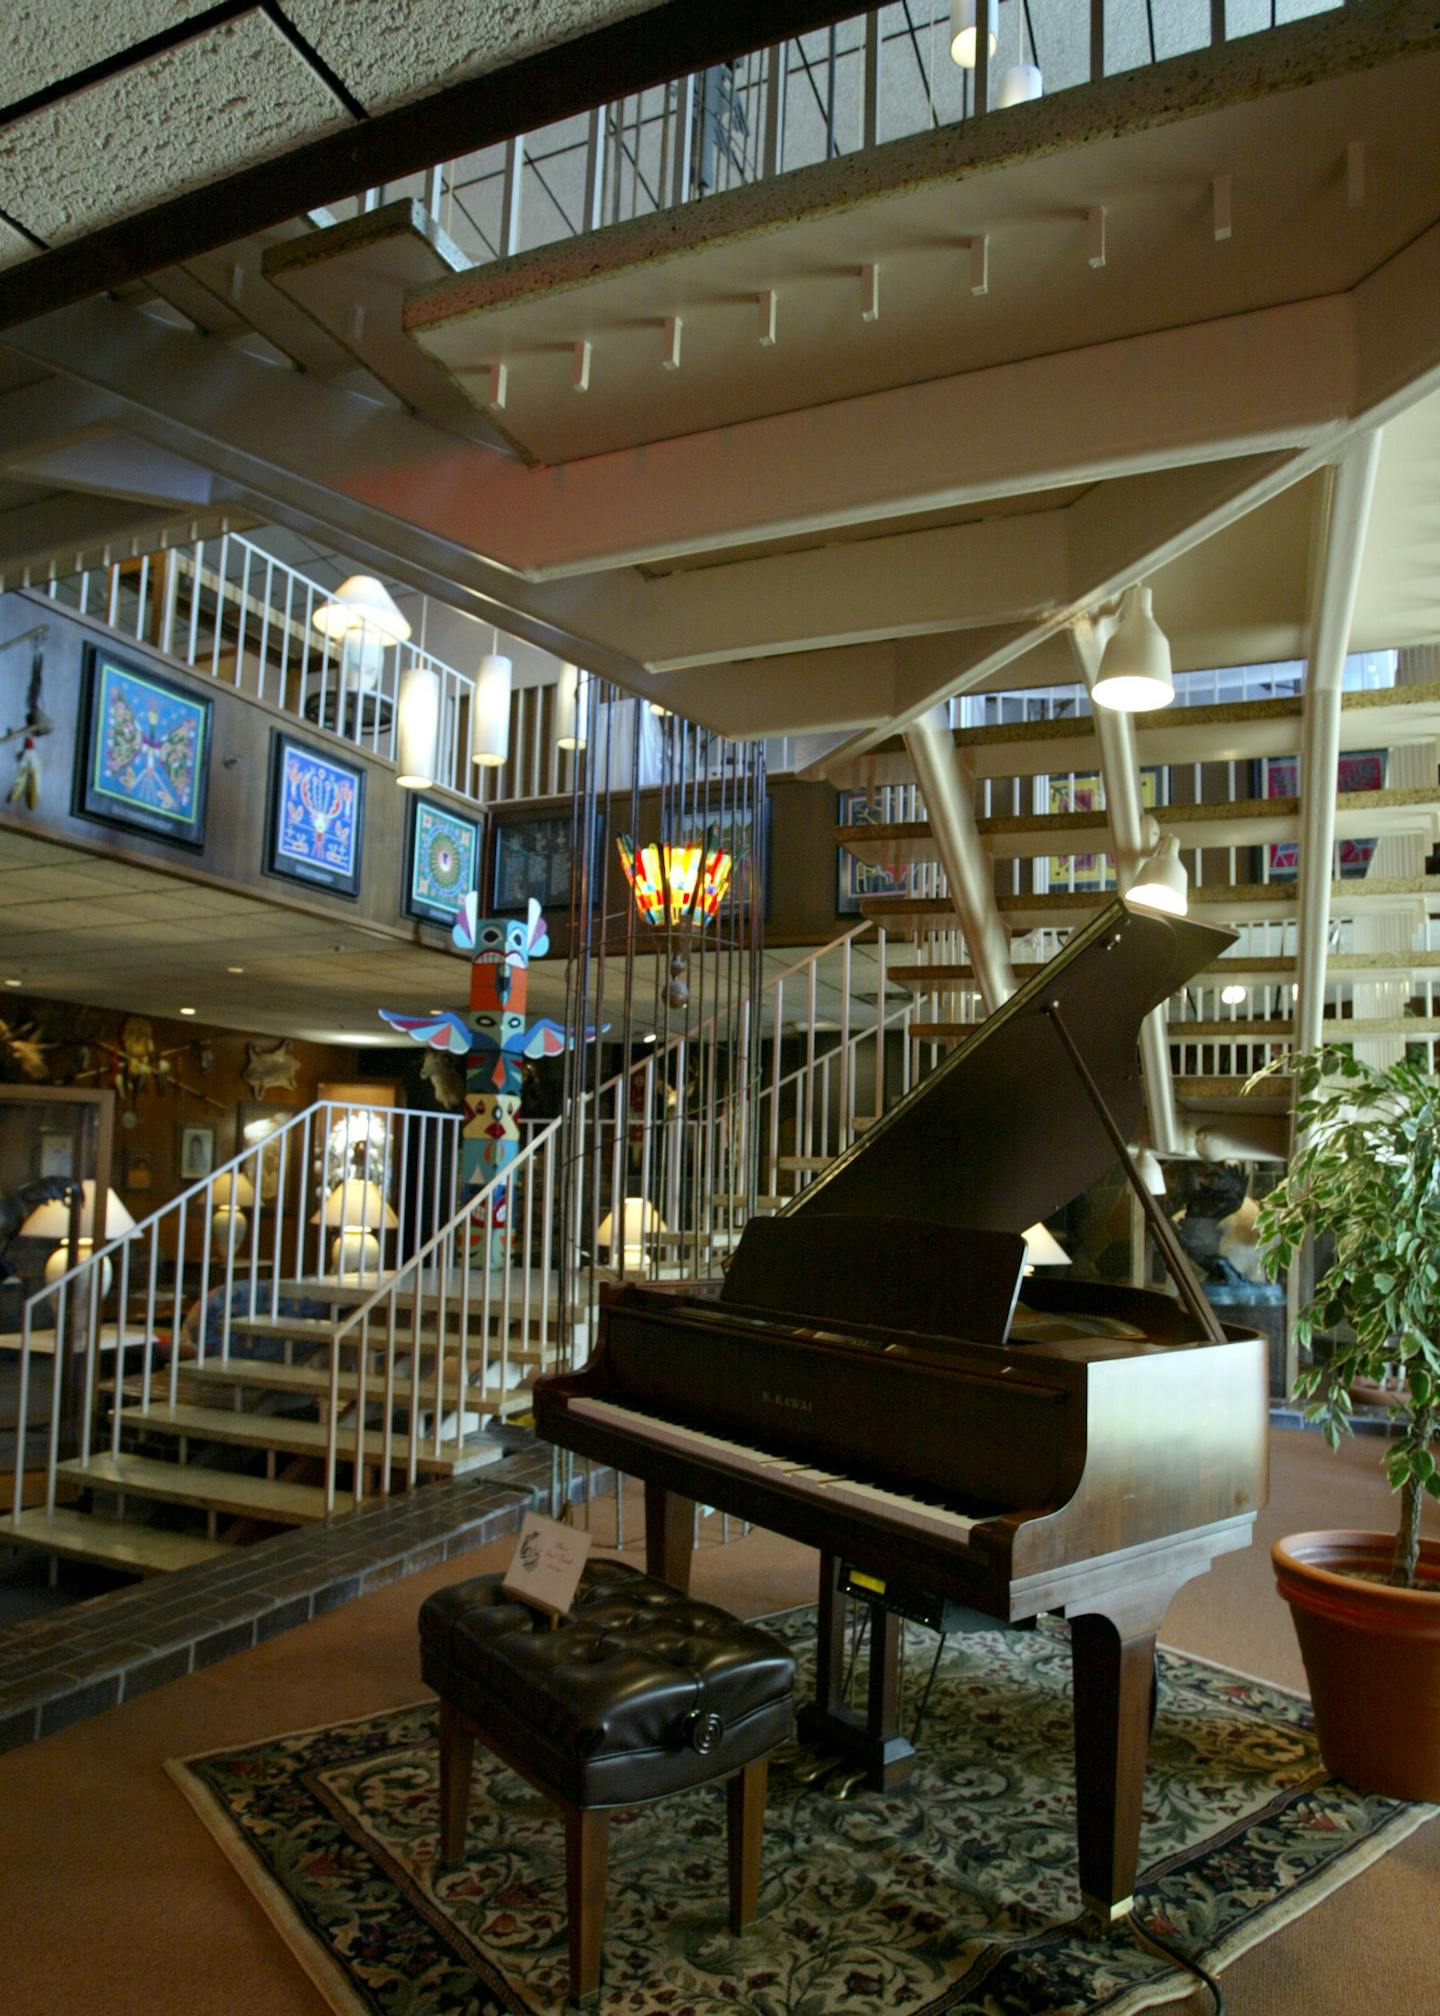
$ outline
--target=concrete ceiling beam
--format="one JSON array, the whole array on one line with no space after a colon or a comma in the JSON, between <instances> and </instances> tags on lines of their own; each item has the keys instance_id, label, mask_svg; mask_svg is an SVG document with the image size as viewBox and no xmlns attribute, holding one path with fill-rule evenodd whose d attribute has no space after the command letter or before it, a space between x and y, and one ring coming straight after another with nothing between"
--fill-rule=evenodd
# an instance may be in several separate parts
<instances>
[{"instance_id":1,"label":"concrete ceiling beam","mask_svg":"<svg viewBox=\"0 0 1440 2016\"><path fill-rule=\"evenodd\" d=\"M120 433L92 436L9 463L9 472L23 480L56 488L162 506L209 505L230 491L214 473L187 460Z\"/></svg>"},{"instance_id":2,"label":"concrete ceiling beam","mask_svg":"<svg viewBox=\"0 0 1440 2016\"><path fill-rule=\"evenodd\" d=\"M87 496L76 492L0 513L0 587L9 591L52 576L61 577L116 558L153 552L169 539L189 537L197 517L188 507L183 513L119 498ZM234 527L238 515L227 508L226 521ZM207 512L201 521L208 532L211 518Z\"/></svg>"}]
</instances>

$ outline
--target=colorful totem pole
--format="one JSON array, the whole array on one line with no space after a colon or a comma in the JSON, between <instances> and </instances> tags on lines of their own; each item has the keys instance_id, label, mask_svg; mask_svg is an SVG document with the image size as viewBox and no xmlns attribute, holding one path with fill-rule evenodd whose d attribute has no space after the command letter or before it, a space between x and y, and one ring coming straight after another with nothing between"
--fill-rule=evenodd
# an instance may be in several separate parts
<instances>
[{"instance_id":1,"label":"colorful totem pole","mask_svg":"<svg viewBox=\"0 0 1440 2016\"><path fill-rule=\"evenodd\" d=\"M514 1160L520 1145L518 1122L525 1060L559 1055L567 1045L564 1029L547 1018L528 1024L525 1013L529 962L546 955L549 937L539 903L531 898L526 919L478 918L478 895L470 892L452 931L452 943L472 957L469 1013L422 1016L380 1010L385 1021L423 1045L467 1059L461 1178L464 1194L475 1196ZM469 1233L471 1264L503 1269L509 1257L508 1186L497 1187L486 1212L474 1214Z\"/></svg>"}]
</instances>

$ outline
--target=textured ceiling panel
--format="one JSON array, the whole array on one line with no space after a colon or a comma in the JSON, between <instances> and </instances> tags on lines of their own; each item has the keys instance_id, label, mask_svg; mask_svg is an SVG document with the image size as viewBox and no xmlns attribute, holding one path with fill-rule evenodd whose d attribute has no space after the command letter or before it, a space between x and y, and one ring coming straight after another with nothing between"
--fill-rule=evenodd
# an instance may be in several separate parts
<instances>
[{"instance_id":1,"label":"textured ceiling panel","mask_svg":"<svg viewBox=\"0 0 1440 2016\"><path fill-rule=\"evenodd\" d=\"M137 43L176 27L178 23L206 12L211 0L106 0L104 5L77 6L73 0L13 0L4 9L5 57L3 105L13 104L74 75L77 70L107 61Z\"/></svg>"},{"instance_id":2,"label":"textured ceiling panel","mask_svg":"<svg viewBox=\"0 0 1440 2016\"><path fill-rule=\"evenodd\" d=\"M32 255L35 249L26 237L0 219L0 267L17 262Z\"/></svg>"},{"instance_id":3,"label":"textured ceiling panel","mask_svg":"<svg viewBox=\"0 0 1440 2016\"><path fill-rule=\"evenodd\" d=\"M265 16L255 13L227 24L0 130L0 207L46 242L56 243L218 175L241 161L256 160L348 121L331 91Z\"/></svg>"},{"instance_id":4,"label":"textured ceiling panel","mask_svg":"<svg viewBox=\"0 0 1440 2016\"><path fill-rule=\"evenodd\" d=\"M282 0L288 16L336 74L371 112L417 96L427 89L513 61L607 23L645 11L657 0L489 0L481 7L468 0L368 0L366 5L337 6L334 0Z\"/></svg>"}]
</instances>

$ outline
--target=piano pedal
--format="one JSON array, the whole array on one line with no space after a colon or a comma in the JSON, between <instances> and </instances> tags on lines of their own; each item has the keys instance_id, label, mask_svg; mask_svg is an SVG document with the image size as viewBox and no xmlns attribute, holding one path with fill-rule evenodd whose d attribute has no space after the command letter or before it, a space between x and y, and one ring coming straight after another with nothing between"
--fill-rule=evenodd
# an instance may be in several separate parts
<instances>
[{"instance_id":1,"label":"piano pedal","mask_svg":"<svg viewBox=\"0 0 1440 2016\"><path fill-rule=\"evenodd\" d=\"M835 1753L818 1753L812 1751L801 1753L790 1774L798 1785L815 1785L843 1762Z\"/></svg>"},{"instance_id":2,"label":"piano pedal","mask_svg":"<svg viewBox=\"0 0 1440 2016\"><path fill-rule=\"evenodd\" d=\"M826 1797L839 1801L847 1800L857 1791L865 1789L868 1775L865 1769L851 1766L840 1770L834 1775L824 1780L818 1788Z\"/></svg>"}]
</instances>

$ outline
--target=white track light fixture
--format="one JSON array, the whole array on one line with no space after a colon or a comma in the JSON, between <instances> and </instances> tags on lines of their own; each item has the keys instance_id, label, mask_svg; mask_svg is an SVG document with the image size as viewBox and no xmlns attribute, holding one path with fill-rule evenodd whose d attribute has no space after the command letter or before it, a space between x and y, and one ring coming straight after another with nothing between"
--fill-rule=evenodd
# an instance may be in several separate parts
<instances>
[{"instance_id":1,"label":"white track light fixture","mask_svg":"<svg viewBox=\"0 0 1440 2016\"><path fill-rule=\"evenodd\" d=\"M977 0L950 0L950 52L953 61L962 68L974 69L977 61ZM992 25L989 34L989 54L994 55L996 47L996 36Z\"/></svg>"},{"instance_id":2,"label":"white track light fixture","mask_svg":"<svg viewBox=\"0 0 1440 2016\"><path fill-rule=\"evenodd\" d=\"M1125 712L1147 712L1172 704L1175 695L1169 642L1152 616L1150 588L1136 585L1126 590L1120 601L1118 622L1104 649L1099 674L1091 691L1094 704Z\"/></svg>"},{"instance_id":3,"label":"white track light fixture","mask_svg":"<svg viewBox=\"0 0 1440 2016\"><path fill-rule=\"evenodd\" d=\"M555 742L560 749L577 751L586 747L586 721L588 676L576 665L566 663L562 668L556 692L555 715Z\"/></svg>"},{"instance_id":4,"label":"white track light fixture","mask_svg":"<svg viewBox=\"0 0 1440 2016\"><path fill-rule=\"evenodd\" d=\"M471 702L471 756L474 763L482 767L499 768L508 760L513 666L510 657L496 653L487 654L480 660Z\"/></svg>"},{"instance_id":5,"label":"white track light fixture","mask_svg":"<svg viewBox=\"0 0 1440 2016\"><path fill-rule=\"evenodd\" d=\"M1180 857L1179 844L1175 834L1166 834L1131 886L1125 893L1126 902L1169 915L1184 916L1188 913L1188 874Z\"/></svg>"},{"instance_id":6,"label":"white track light fixture","mask_svg":"<svg viewBox=\"0 0 1440 2016\"><path fill-rule=\"evenodd\" d=\"M439 672L425 663L415 663L404 670L399 681L396 741L397 783L402 789L427 790L435 783L441 707L441 685Z\"/></svg>"}]
</instances>

